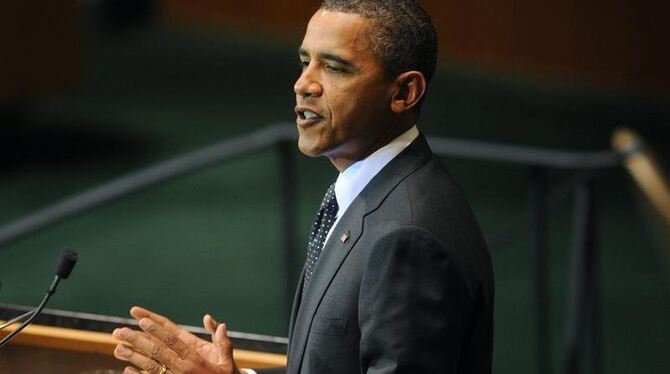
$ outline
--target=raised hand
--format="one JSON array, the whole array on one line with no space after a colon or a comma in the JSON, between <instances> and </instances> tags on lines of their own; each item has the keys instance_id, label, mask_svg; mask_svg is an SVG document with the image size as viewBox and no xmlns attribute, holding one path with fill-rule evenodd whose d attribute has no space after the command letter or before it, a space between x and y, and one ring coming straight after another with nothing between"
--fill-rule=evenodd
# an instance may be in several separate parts
<instances>
[{"instance_id":1,"label":"raised hand","mask_svg":"<svg viewBox=\"0 0 670 374\"><path fill-rule=\"evenodd\" d=\"M232 357L232 344L227 334L226 325L217 323L211 316L206 315L203 320L204 327L212 334L212 342L204 340L181 328L165 317L140 307L133 307L130 313L138 321L142 331L138 331L124 328L114 330L113 336L125 343L117 345L114 354L117 359L129 362L138 368L127 367L123 373L174 374L208 373L217 374L241 374Z\"/></svg>"}]
</instances>

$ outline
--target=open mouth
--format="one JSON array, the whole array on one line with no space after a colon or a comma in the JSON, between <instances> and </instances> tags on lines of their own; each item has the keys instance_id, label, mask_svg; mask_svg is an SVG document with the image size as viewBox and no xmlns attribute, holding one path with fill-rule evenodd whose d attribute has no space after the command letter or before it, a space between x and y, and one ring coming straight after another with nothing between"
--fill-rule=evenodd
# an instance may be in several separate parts
<instances>
[{"instance_id":1,"label":"open mouth","mask_svg":"<svg viewBox=\"0 0 670 374\"><path fill-rule=\"evenodd\" d=\"M316 113L312 111L308 110L302 110L302 109L297 111L298 117L303 120L310 120L320 118L320 116Z\"/></svg>"},{"instance_id":2,"label":"open mouth","mask_svg":"<svg viewBox=\"0 0 670 374\"><path fill-rule=\"evenodd\" d=\"M297 117L296 121L298 126L304 127L314 125L324 118L317 112L310 108L302 106L296 106L295 111Z\"/></svg>"}]
</instances>

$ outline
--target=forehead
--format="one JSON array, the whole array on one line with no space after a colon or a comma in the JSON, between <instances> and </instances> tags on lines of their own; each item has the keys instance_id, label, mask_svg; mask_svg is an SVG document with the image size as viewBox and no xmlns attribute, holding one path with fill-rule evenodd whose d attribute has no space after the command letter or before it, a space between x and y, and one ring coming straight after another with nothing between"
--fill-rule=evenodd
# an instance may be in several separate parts
<instances>
[{"instance_id":1,"label":"forehead","mask_svg":"<svg viewBox=\"0 0 670 374\"><path fill-rule=\"evenodd\" d=\"M308 25L301 47L301 49L311 55L328 54L335 54L347 59L354 60L358 58L365 58L372 57L372 51L370 47L369 30L372 22L369 20L357 14L345 13L320 9L312 17Z\"/></svg>"}]
</instances>

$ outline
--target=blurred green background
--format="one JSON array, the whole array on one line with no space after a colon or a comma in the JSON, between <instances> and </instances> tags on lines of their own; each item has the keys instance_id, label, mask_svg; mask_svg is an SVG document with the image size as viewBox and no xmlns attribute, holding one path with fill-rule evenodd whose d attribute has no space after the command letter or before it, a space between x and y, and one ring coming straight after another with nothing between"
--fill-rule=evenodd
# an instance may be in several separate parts
<instances>
[{"instance_id":1,"label":"blurred green background","mask_svg":"<svg viewBox=\"0 0 670 374\"><path fill-rule=\"evenodd\" d=\"M300 37L234 27L212 29L191 27L157 20L154 5L124 11L91 3L82 9L81 76L73 88L9 102L0 109L0 225L53 202L156 162L277 123L293 121L293 83L299 72L296 53ZM58 224L0 248L0 302L27 305L38 303L52 276L58 251L67 245L79 251L80 263L50 303L50 308L126 317L129 307L138 304L154 309L184 324L199 325L203 313L212 313L235 330L285 336L290 306L284 295L295 287L287 279L282 261L279 183L281 177L277 148L270 148L134 194ZM430 88L419 125L425 134L569 150L606 150L614 127L625 125L635 128L653 145L663 162L668 162L670 111L665 96L531 74L506 73L452 61L441 65ZM605 373L664 372L670 369L668 347L670 304L667 270L663 263L668 245L655 239L654 219L629 176L621 168L598 173L596 188ZM478 217L492 253L496 278L494 372L533 373L535 345L528 202L528 170L515 165L447 158L445 162L462 185ZM568 269L572 239L572 195L553 188L549 214L552 362L557 371L563 363ZM304 258L304 240L323 192L337 175L327 160L305 158L296 149L298 225L295 276ZM556 170L548 175L554 187L573 175Z\"/></svg>"}]
</instances>

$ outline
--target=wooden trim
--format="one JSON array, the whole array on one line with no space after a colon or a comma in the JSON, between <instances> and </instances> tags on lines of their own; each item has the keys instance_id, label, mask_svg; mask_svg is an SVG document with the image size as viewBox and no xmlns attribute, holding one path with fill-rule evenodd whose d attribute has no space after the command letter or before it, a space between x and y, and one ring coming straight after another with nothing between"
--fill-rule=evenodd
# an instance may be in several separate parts
<instances>
[{"instance_id":1,"label":"wooden trim","mask_svg":"<svg viewBox=\"0 0 670 374\"><path fill-rule=\"evenodd\" d=\"M88 331L57 327L38 325L31 325L15 337L11 344L45 348L59 350L112 356L114 348L120 342L108 333ZM279 354L235 349L234 356L237 364L242 367L251 367L258 368L286 366L286 356ZM0 332L0 339L16 329L17 325L13 325Z\"/></svg>"},{"instance_id":2,"label":"wooden trim","mask_svg":"<svg viewBox=\"0 0 670 374\"><path fill-rule=\"evenodd\" d=\"M243 367L259 368L274 367L285 367L287 364L286 356L279 354L261 352L244 350L234 350L234 358L238 366Z\"/></svg>"},{"instance_id":3,"label":"wooden trim","mask_svg":"<svg viewBox=\"0 0 670 374\"><path fill-rule=\"evenodd\" d=\"M623 128L615 131L612 138L612 145L623 157L624 165L635 181L653 205L659 212L669 227L670 225L670 184L666 176L663 172L658 163L644 142L632 129Z\"/></svg>"}]
</instances>

